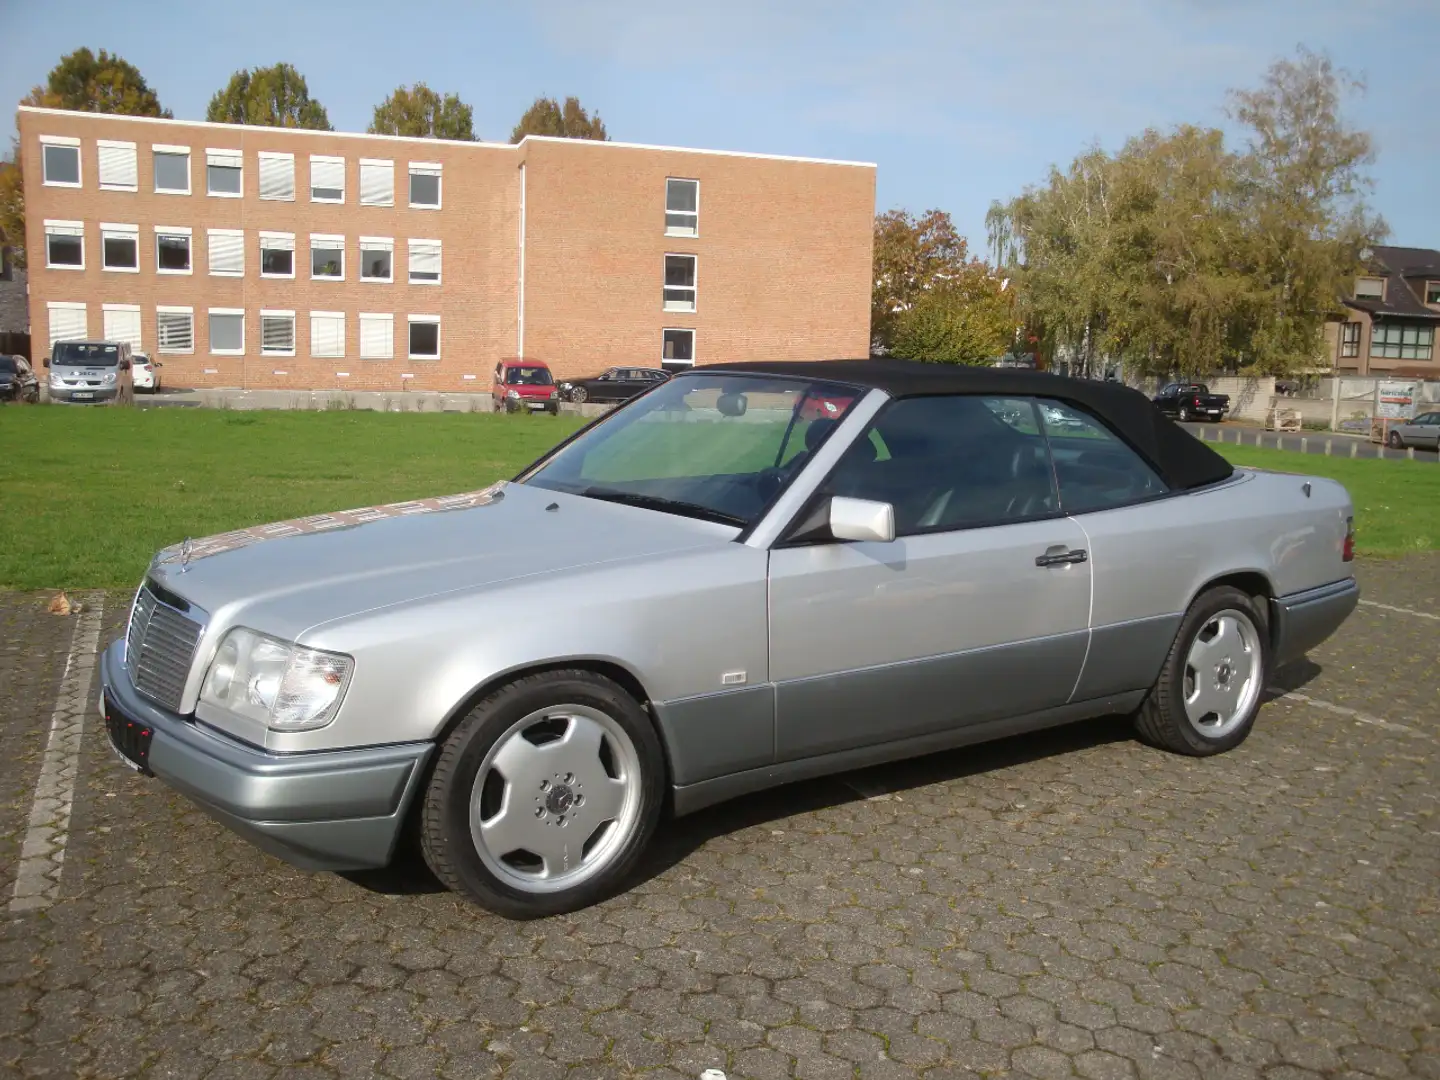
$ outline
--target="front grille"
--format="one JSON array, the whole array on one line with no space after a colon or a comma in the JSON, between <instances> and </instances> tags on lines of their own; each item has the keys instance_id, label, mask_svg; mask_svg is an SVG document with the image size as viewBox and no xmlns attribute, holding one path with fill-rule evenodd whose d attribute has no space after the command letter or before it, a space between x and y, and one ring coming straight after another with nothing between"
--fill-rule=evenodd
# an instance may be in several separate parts
<instances>
[{"instance_id":1,"label":"front grille","mask_svg":"<svg viewBox=\"0 0 1440 1080\"><path fill-rule=\"evenodd\" d=\"M127 662L133 682L140 693L166 708L178 710L201 630L200 625L158 600L148 584L140 590L135 601L127 638Z\"/></svg>"}]
</instances>

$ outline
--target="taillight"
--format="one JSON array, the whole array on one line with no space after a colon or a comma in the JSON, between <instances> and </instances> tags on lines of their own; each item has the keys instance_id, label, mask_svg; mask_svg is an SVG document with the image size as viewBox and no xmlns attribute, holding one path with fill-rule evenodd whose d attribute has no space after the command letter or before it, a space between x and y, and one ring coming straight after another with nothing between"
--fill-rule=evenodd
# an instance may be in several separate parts
<instances>
[{"instance_id":1,"label":"taillight","mask_svg":"<svg viewBox=\"0 0 1440 1080\"><path fill-rule=\"evenodd\" d=\"M1342 549L1342 561L1348 562L1353 561L1354 555L1354 546L1355 532L1354 521L1353 517L1347 517L1347 529Z\"/></svg>"}]
</instances>

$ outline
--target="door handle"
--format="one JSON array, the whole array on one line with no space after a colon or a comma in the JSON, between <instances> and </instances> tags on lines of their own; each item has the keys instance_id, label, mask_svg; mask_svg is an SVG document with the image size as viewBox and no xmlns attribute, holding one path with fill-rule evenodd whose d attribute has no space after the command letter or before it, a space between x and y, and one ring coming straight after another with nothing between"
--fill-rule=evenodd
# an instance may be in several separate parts
<instances>
[{"instance_id":1,"label":"door handle","mask_svg":"<svg viewBox=\"0 0 1440 1080\"><path fill-rule=\"evenodd\" d=\"M1044 567L1066 564L1081 563L1088 561L1088 552L1084 549L1070 549L1072 550L1043 554L1036 557L1035 562L1037 566Z\"/></svg>"}]
</instances>

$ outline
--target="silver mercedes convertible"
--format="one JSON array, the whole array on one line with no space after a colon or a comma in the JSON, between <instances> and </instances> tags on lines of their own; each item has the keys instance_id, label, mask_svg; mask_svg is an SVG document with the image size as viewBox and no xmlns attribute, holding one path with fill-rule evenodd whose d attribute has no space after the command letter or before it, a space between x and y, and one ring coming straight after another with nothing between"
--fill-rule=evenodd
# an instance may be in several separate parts
<instances>
[{"instance_id":1,"label":"silver mercedes convertible","mask_svg":"<svg viewBox=\"0 0 1440 1080\"><path fill-rule=\"evenodd\" d=\"M326 514L186 542L158 553L136 595L126 635L103 654L100 707L121 760L166 782L260 847L311 870L383 867L411 839L441 881L483 907L516 918L584 907L622 887L666 811L680 815L773 785L1105 715L1128 714L1145 743L1203 757L1238 746L1254 725L1269 673L1327 639L1355 608L1353 505L1332 480L1238 469L1161 415L1143 395L1117 385L1015 371L861 360L717 365L685 371L592 423L511 480L461 495Z\"/></svg>"}]
</instances>

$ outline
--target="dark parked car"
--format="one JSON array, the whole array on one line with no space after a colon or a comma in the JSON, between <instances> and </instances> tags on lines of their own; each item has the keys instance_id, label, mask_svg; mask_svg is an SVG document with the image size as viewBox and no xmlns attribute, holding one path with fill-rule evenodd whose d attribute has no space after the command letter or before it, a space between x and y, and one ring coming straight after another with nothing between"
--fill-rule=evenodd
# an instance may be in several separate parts
<instances>
[{"instance_id":1,"label":"dark parked car","mask_svg":"<svg viewBox=\"0 0 1440 1080\"><path fill-rule=\"evenodd\" d=\"M1229 409L1230 401L1228 395L1209 393L1208 387L1204 384L1185 382L1177 382L1166 385L1153 400L1162 413L1184 421L1201 418L1219 421Z\"/></svg>"},{"instance_id":2,"label":"dark parked car","mask_svg":"<svg viewBox=\"0 0 1440 1080\"><path fill-rule=\"evenodd\" d=\"M39 401L39 381L25 358L18 355L0 355L0 401L9 401L34 403Z\"/></svg>"},{"instance_id":3,"label":"dark parked car","mask_svg":"<svg viewBox=\"0 0 1440 1080\"><path fill-rule=\"evenodd\" d=\"M597 376L563 382L560 388L562 396L573 402L622 402L670 378L670 373L660 369L614 367Z\"/></svg>"}]
</instances>

